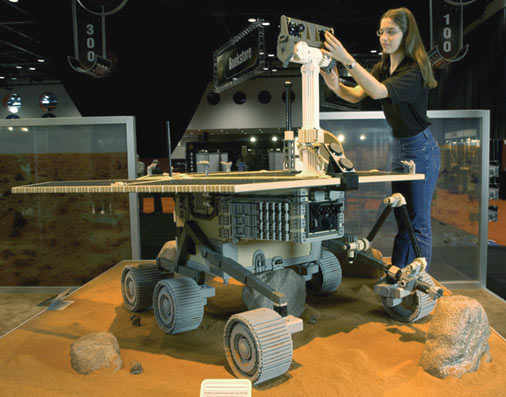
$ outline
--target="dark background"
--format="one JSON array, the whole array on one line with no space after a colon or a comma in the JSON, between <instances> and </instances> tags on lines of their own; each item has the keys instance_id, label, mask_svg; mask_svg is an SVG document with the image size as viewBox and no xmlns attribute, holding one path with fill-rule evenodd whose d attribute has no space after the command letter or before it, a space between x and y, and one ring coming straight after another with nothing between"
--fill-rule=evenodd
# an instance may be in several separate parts
<instances>
[{"instance_id":1,"label":"dark background","mask_svg":"<svg viewBox=\"0 0 506 397\"><path fill-rule=\"evenodd\" d=\"M136 121L138 154L142 157L160 157L166 155L167 149L165 122L171 120L171 146L175 146L186 129L207 85L212 79L212 58L213 52L247 26L249 17L261 18L272 23L266 30L268 45L274 53L280 16L284 15L332 27L350 53L364 57L370 56L370 49L380 49L375 33L382 13L392 7L407 6L415 13L427 50L430 44L430 21L429 0L372 2L364 1L314 0L302 7L297 2L280 0L246 2L234 0L185 1L181 0L129 0L124 7L114 14L106 17L106 33L108 57L114 60L113 72L101 80L70 69L67 58L73 51L71 0L21 0L14 5L6 0L0 1L0 74L18 73L14 68L15 62L33 62L32 53L44 56L47 61L43 67L39 64L30 81L41 82L49 78L60 79L82 116L135 115ZM504 10L502 16L484 24L488 26L479 30L467 56L457 65L458 73L471 74L475 59L485 62L499 60L504 84ZM443 79L440 89L433 91L430 108L493 108L483 86L475 101L468 96L450 94L475 86L465 78L447 79L445 70L439 77ZM490 0L477 0L464 9L465 26L481 18ZM492 89L499 86L487 81L486 72L489 65L477 71L481 82ZM482 52L493 45L495 58ZM504 134L504 127L492 129L492 134ZM102 0L106 4L113 5L121 0ZM92 5L101 3L99 0L83 0ZM0 82L4 87L11 88L7 79ZM16 53L17 58L8 58L8 54ZM492 41L490 31L496 32ZM486 46L482 41L486 36Z\"/></svg>"}]
</instances>

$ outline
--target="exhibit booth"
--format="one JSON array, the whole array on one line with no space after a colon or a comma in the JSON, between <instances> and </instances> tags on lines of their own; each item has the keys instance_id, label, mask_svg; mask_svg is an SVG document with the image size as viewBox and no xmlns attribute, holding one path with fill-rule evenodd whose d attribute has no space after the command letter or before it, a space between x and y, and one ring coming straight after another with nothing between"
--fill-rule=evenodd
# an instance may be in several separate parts
<instances>
[{"instance_id":1,"label":"exhibit booth","mask_svg":"<svg viewBox=\"0 0 506 397\"><path fill-rule=\"evenodd\" d=\"M243 295L244 284L234 279L216 277L208 281L216 295L207 297L202 322L197 329L172 335L165 334L158 326L153 311L149 308L134 315L124 304L125 296L121 286L123 269L129 265L154 266L155 258L140 260L140 240L138 193L84 193L44 194L10 194L11 187L54 181L112 181L119 186L136 177L134 117L100 117L96 118L0 121L2 149L4 228L2 267L6 285L74 286L60 298L64 310L45 310L0 338L0 353L6 360L0 371L6 392L23 394L40 391L48 395L69 394L130 394L197 395L203 382L212 379L235 379L236 374L223 355L223 330L230 315L246 310ZM428 393L500 395L506 386L502 371L506 362L506 341L492 329L488 342L492 361L482 360L478 370L459 377L438 378L424 371L419 363L432 316L411 324L396 321L387 316L374 290L375 280L345 276L336 291L324 296L307 296L304 310L300 316L304 328L293 335L293 359L285 373L253 387L252 395L351 395ZM447 297L451 289L471 286L486 289L488 201L488 148L489 112L481 110L429 111L432 131L441 148L441 171L433 202L434 259L430 272ZM348 157L359 171L386 170L390 168L391 136L381 112L321 112L321 125L342 143ZM71 347L81 336L97 332L109 332L117 336L123 364L117 370L103 370L87 375L76 374L70 358ZM384 197L390 194L389 182L361 184L359 189L344 192L344 230L346 234L366 235L382 211ZM395 231L394 219L388 219L373 244L387 258ZM140 364L144 371L136 376L132 370Z\"/></svg>"}]
</instances>

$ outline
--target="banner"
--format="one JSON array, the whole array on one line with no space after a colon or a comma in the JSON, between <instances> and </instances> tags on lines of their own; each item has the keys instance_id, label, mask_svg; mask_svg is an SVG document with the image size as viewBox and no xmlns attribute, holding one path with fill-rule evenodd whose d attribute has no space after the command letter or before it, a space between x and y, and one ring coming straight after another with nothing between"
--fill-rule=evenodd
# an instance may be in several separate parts
<instances>
[{"instance_id":1,"label":"banner","mask_svg":"<svg viewBox=\"0 0 506 397\"><path fill-rule=\"evenodd\" d=\"M261 22L254 22L213 53L213 75L214 91L218 93L241 83L251 78L264 72L265 60L265 38L264 29Z\"/></svg>"}]
</instances>

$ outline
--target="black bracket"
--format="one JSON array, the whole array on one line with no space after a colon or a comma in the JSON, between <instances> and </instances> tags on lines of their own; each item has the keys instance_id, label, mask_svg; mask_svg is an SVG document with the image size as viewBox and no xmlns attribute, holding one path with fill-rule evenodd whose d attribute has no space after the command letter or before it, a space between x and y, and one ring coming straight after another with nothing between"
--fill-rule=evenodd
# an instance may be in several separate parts
<instances>
[{"instance_id":1,"label":"black bracket","mask_svg":"<svg viewBox=\"0 0 506 397\"><path fill-rule=\"evenodd\" d=\"M341 178L341 183L338 189L342 191L351 190L356 190L359 188L358 175L355 171L352 161L345 157L344 152L341 145L335 142L331 143L324 143L321 147L325 149L329 157L329 161L327 169L327 174L333 176Z\"/></svg>"}]
</instances>

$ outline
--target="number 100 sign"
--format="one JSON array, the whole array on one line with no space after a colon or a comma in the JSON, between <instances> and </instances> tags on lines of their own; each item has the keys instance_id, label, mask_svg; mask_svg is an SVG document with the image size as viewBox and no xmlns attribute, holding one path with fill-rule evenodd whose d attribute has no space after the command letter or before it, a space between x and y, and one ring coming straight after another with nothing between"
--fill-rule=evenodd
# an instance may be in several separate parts
<instances>
[{"instance_id":1,"label":"number 100 sign","mask_svg":"<svg viewBox=\"0 0 506 397\"><path fill-rule=\"evenodd\" d=\"M459 52L463 45L463 14L462 5L455 6L445 0L432 0L431 5L431 48L437 47L441 55L448 59L455 57Z\"/></svg>"}]
</instances>

